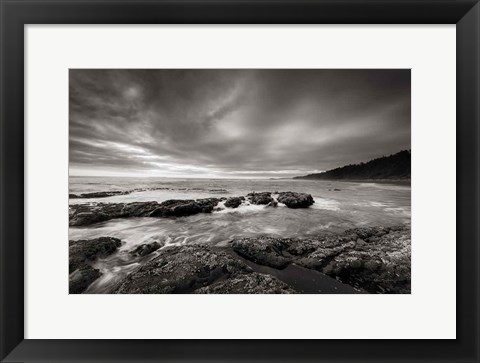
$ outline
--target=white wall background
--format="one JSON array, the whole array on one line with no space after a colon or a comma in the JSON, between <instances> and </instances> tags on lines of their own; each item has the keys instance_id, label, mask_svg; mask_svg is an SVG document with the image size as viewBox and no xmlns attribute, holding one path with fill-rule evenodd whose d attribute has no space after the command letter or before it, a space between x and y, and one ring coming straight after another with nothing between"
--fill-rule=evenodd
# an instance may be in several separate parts
<instances>
[{"instance_id":1,"label":"white wall background","mask_svg":"<svg viewBox=\"0 0 480 363\"><path fill-rule=\"evenodd\" d=\"M26 27L26 92L25 129L26 155L25 330L27 339L85 338L455 338L455 162L455 26L124 26L50 26L37 25ZM68 295L68 68L412 68L412 295L296 295L286 296L212 295Z\"/></svg>"}]
</instances>

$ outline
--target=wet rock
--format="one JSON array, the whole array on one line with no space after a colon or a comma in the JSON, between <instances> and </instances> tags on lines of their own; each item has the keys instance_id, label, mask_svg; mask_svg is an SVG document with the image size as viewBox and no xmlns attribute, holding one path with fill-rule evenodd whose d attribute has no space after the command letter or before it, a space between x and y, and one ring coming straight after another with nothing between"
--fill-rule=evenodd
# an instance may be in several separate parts
<instances>
[{"instance_id":1,"label":"wet rock","mask_svg":"<svg viewBox=\"0 0 480 363\"><path fill-rule=\"evenodd\" d=\"M243 257L255 263L281 269L292 263L311 269L317 270L352 286L361 288L373 293L409 293L411 276L411 252L410 229L407 225L393 228L370 227L349 230L337 235L325 235L307 239L261 237L249 238L242 238L232 241L231 245L234 251Z\"/></svg>"},{"instance_id":2,"label":"wet rock","mask_svg":"<svg viewBox=\"0 0 480 363\"><path fill-rule=\"evenodd\" d=\"M364 265L365 268L371 271L375 271L382 267L382 261L378 260L374 260L373 259L366 261Z\"/></svg>"},{"instance_id":3,"label":"wet rock","mask_svg":"<svg viewBox=\"0 0 480 363\"><path fill-rule=\"evenodd\" d=\"M289 208L306 208L313 204L314 202L313 198L310 194L293 192L281 192L277 198L278 202L285 204Z\"/></svg>"},{"instance_id":4,"label":"wet rock","mask_svg":"<svg viewBox=\"0 0 480 363\"><path fill-rule=\"evenodd\" d=\"M276 200L272 200L271 202L267 204L267 207L276 207L278 206L278 202Z\"/></svg>"},{"instance_id":5,"label":"wet rock","mask_svg":"<svg viewBox=\"0 0 480 363\"><path fill-rule=\"evenodd\" d=\"M210 198L191 200L168 200L161 203L153 202L113 203L96 203L74 204L69 206L69 226L84 226L102 222L118 218L141 217L177 217L188 216L200 213L211 213L220 202L225 201L226 207L237 208L245 198L244 196L227 198L223 197L219 198ZM284 203L290 208L306 208L314 202L310 194L289 192L283 192L279 194L278 201ZM247 198L252 204L274 206L278 204L272 197L270 192L263 192L257 193L248 193ZM111 192L100 192L96 193L97 197L106 193L118 193L115 191ZM117 192L126 194L130 192ZM88 193L90 198L93 193Z\"/></svg>"},{"instance_id":6,"label":"wet rock","mask_svg":"<svg viewBox=\"0 0 480 363\"><path fill-rule=\"evenodd\" d=\"M197 294L291 294L297 292L283 282L274 277L269 275L253 272L246 274L241 274L224 281L220 281L208 286L200 288L193 292Z\"/></svg>"},{"instance_id":7,"label":"wet rock","mask_svg":"<svg viewBox=\"0 0 480 363\"><path fill-rule=\"evenodd\" d=\"M246 199L243 197L231 197L227 199L225 203L225 206L231 208L236 208L241 205L242 201Z\"/></svg>"},{"instance_id":8,"label":"wet rock","mask_svg":"<svg viewBox=\"0 0 480 363\"><path fill-rule=\"evenodd\" d=\"M102 275L99 270L92 267L88 265L83 265L78 269L69 275L69 294L79 294L85 291L90 284Z\"/></svg>"},{"instance_id":9,"label":"wet rock","mask_svg":"<svg viewBox=\"0 0 480 363\"><path fill-rule=\"evenodd\" d=\"M102 237L94 239L86 240L69 241L69 273L71 273L77 269L90 262L94 261L98 258L104 258L114 253L121 244L119 239L111 237Z\"/></svg>"},{"instance_id":10,"label":"wet rock","mask_svg":"<svg viewBox=\"0 0 480 363\"><path fill-rule=\"evenodd\" d=\"M158 187L150 187L146 188L137 188L128 190L124 190L120 191L119 190L107 191L87 192L89 193L73 194L74 193L69 194L69 198L82 198L86 199L91 198L103 198L120 195L126 195L137 192L153 191L160 190L176 190L183 191L190 190L194 191L196 190L200 191L204 189L200 188L180 188ZM214 193L228 193L228 190L224 189L210 189L209 192Z\"/></svg>"},{"instance_id":11,"label":"wet rock","mask_svg":"<svg viewBox=\"0 0 480 363\"><path fill-rule=\"evenodd\" d=\"M117 218L140 217L175 217L186 216L201 213L210 213L219 202L220 198L205 198L207 199L187 200L168 200L161 203L153 202L115 203L92 203L86 204L70 205L69 218L69 226L83 226L101 222Z\"/></svg>"},{"instance_id":12,"label":"wet rock","mask_svg":"<svg viewBox=\"0 0 480 363\"><path fill-rule=\"evenodd\" d=\"M131 294L135 293L148 294L173 293L190 293L197 289L238 275L252 272L250 268L240 260L229 255L219 249L215 249L207 245L189 245L187 246L173 246L162 249L157 257L150 261L128 276L114 289L114 293L124 293Z\"/></svg>"},{"instance_id":13,"label":"wet rock","mask_svg":"<svg viewBox=\"0 0 480 363\"><path fill-rule=\"evenodd\" d=\"M134 202L132 203L120 204L116 204L117 208L121 208L119 212L120 216L115 218L139 217L144 217L148 216L160 205L156 202ZM162 205L163 203L159 204Z\"/></svg>"},{"instance_id":14,"label":"wet rock","mask_svg":"<svg viewBox=\"0 0 480 363\"><path fill-rule=\"evenodd\" d=\"M270 192L261 192L257 193L253 192L248 194L247 193L247 198L252 204L261 205L266 205L273 201L273 199Z\"/></svg>"},{"instance_id":15,"label":"wet rock","mask_svg":"<svg viewBox=\"0 0 480 363\"><path fill-rule=\"evenodd\" d=\"M355 269L357 268L361 268L362 266L362 260L358 258L354 257L348 261L350 267Z\"/></svg>"},{"instance_id":16,"label":"wet rock","mask_svg":"<svg viewBox=\"0 0 480 363\"><path fill-rule=\"evenodd\" d=\"M366 245L366 243L363 239L359 238L356 241L356 247L362 247Z\"/></svg>"},{"instance_id":17,"label":"wet rock","mask_svg":"<svg viewBox=\"0 0 480 363\"><path fill-rule=\"evenodd\" d=\"M69 222L69 226L79 226L88 225L105 221L112 219L118 218L135 217L146 216L158 207L158 202L136 202L134 203L95 203L70 205Z\"/></svg>"},{"instance_id":18,"label":"wet rock","mask_svg":"<svg viewBox=\"0 0 480 363\"><path fill-rule=\"evenodd\" d=\"M173 217L187 216L196 214L201 213L211 213L216 205L221 201L217 198L205 198L207 199L189 200L169 200L161 203L156 209L151 212L148 216L153 217Z\"/></svg>"},{"instance_id":19,"label":"wet rock","mask_svg":"<svg viewBox=\"0 0 480 363\"><path fill-rule=\"evenodd\" d=\"M142 244L134 248L130 253L141 257L145 256L157 250L164 245L164 243L160 243L156 241L148 244Z\"/></svg>"},{"instance_id":20,"label":"wet rock","mask_svg":"<svg viewBox=\"0 0 480 363\"><path fill-rule=\"evenodd\" d=\"M92 267L89 264L97 259L106 257L114 253L121 244L120 239L109 237L101 237L96 239L86 240L69 241L69 292L72 294L78 294L83 292L94 281L102 275L99 270Z\"/></svg>"},{"instance_id":21,"label":"wet rock","mask_svg":"<svg viewBox=\"0 0 480 363\"><path fill-rule=\"evenodd\" d=\"M153 217L162 217L183 216L194 215L192 214L201 213L202 207L193 200L169 200L160 204L156 209L151 212L148 216Z\"/></svg>"},{"instance_id":22,"label":"wet rock","mask_svg":"<svg viewBox=\"0 0 480 363\"><path fill-rule=\"evenodd\" d=\"M290 260L281 254L284 247L284 240L266 237L261 237L259 238L241 238L233 241L232 246L233 250L241 256L258 264L264 265L280 269L287 267L290 262Z\"/></svg>"},{"instance_id":23,"label":"wet rock","mask_svg":"<svg viewBox=\"0 0 480 363\"><path fill-rule=\"evenodd\" d=\"M347 249L342 253L335 256L322 270L325 273L337 277L342 281L354 286L360 286L366 290L373 293L410 293L411 289L411 246L410 231L408 228L391 230L376 240L370 240L367 247L362 249L355 248L351 249ZM376 233L374 229L351 230L367 239Z\"/></svg>"},{"instance_id":24,"label":"wet rock","mask_svg":"<svg viewBox=\"0 0 480 363\"><path fill-rule=\"evenodd\" d=\"M119 195L124 195L132 193L134 191L103 191L99 192L96 192L84 193L77 195L76 194L76 198L102 198L114 196Z\"/></svg>"},{"instance_id":25,"label":"wet rock","mask_svg":"<svg viewBox=\"0 0 480 363\"><path fill-rule=\"evenodd\" d=\"M223 294L227 293L244 294L275 293L296 293L293 289L273 276L256 273L239 258L227 253L225 249L213 247L209 245L199 244L200 245L170 246L160 251L158 256L129 275L114 289L113 293L140 293L144 294L177 293Z\"/></svg>"},{"instance_id":26,"label":"wet rock","mask_svg":"<svg viewBox=\"0 0 480 363\"><path fill-rule=\"evenodd\" d=\"M324 245L319 240L311 239L264 237L254 237L240 238L236 239L231 242L232 249L241 256L255 263L281 269L287 267L290 263L302 261L302 265L314 268L318 265L321 265L322 260L329 258L331 254L339 252L335 250L328 250L328 253L318 254L313 257L312 253L317 251Z\"/></svg>"}]
</instances>

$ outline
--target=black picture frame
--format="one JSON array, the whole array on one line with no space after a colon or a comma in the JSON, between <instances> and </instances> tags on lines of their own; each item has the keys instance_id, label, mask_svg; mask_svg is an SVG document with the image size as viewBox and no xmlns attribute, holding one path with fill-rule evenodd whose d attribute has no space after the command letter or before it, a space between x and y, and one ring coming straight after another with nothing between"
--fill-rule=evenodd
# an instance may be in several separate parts
<instances>
[{"instance_id":1,"label":"black picture frame","mask_svg":"<svg viewBox=\"0 0 480 363\"><path fill-rule=\"evenodd\" d=\"M0 295L0 360L7 362L154 362L212 362L216 361L237 362L439 362L479 362L479 193L480 5L477 0L344 0L340 1L278 0L269 1L261 0L189 0L185 1L131 0L49 0L45 1L25 0L1 0L1 108L0 221L1 288ZM159 23L178 23L201 24L213 23L276 24L456 24L457 102L456 122L457 240L456 268L457 284L457 339L451 340L30 340L24 339L24 93L24 25L29 24L154 24ZM445 266L434 266L440 270L449 268ZM424 120L433 124L436 120Z\"/></svg>"}]
</instances>

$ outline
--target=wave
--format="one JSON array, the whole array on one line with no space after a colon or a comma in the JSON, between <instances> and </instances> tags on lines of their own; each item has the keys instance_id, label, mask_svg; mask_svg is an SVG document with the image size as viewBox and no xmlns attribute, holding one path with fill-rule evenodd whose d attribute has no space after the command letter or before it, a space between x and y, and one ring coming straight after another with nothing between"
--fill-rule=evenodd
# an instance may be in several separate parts
<instances>
[{"instance_id":1,"label":"wave","mask_svg":"<svg viewBox=\"0 0 480 363\"><path fill-rule=\"evenodd\" d=\"M248 201L241 204L236 208L232 208L228 207L225 206L225 201L221 201L223 202L219 202L216 208L213 212L215 214L219 214L234 213L243 214L260 212L265 211L269 208L273 208L272 207L268 207L265 205L258 205L252 204Z\"/></svg>"},{"instance_id":2,"label":"wave","mask_svg":"<svg viewBox=\"0 0 480 363\"><path fill-rule=\"evenodd\" d=\"M338 201L330 199L322 198L314 198L315 202L310 208L317 209L322 209L327 210L336 211L340 210L340 204Z\"/></svg>"}]
</instances>

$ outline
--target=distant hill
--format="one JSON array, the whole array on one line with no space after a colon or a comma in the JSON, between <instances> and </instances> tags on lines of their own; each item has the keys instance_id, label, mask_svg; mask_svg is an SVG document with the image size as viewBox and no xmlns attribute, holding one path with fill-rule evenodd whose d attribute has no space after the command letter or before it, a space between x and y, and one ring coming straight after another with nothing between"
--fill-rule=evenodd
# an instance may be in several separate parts
<instances>
[{"instance_id":1,"label":"distant hill","mask_svg":"<svg viewBox=\"0 0 480 363\"><path fill-rule=\"evenodd\" d=\"M304 179L347 180L385 179L410 179L411 175L411 150L404 150L395 154L374 159L364 163L357 164L353 164L337 168L320 173L306 175L293 178L295 179Z\"/></svg>"}]
</instances>

